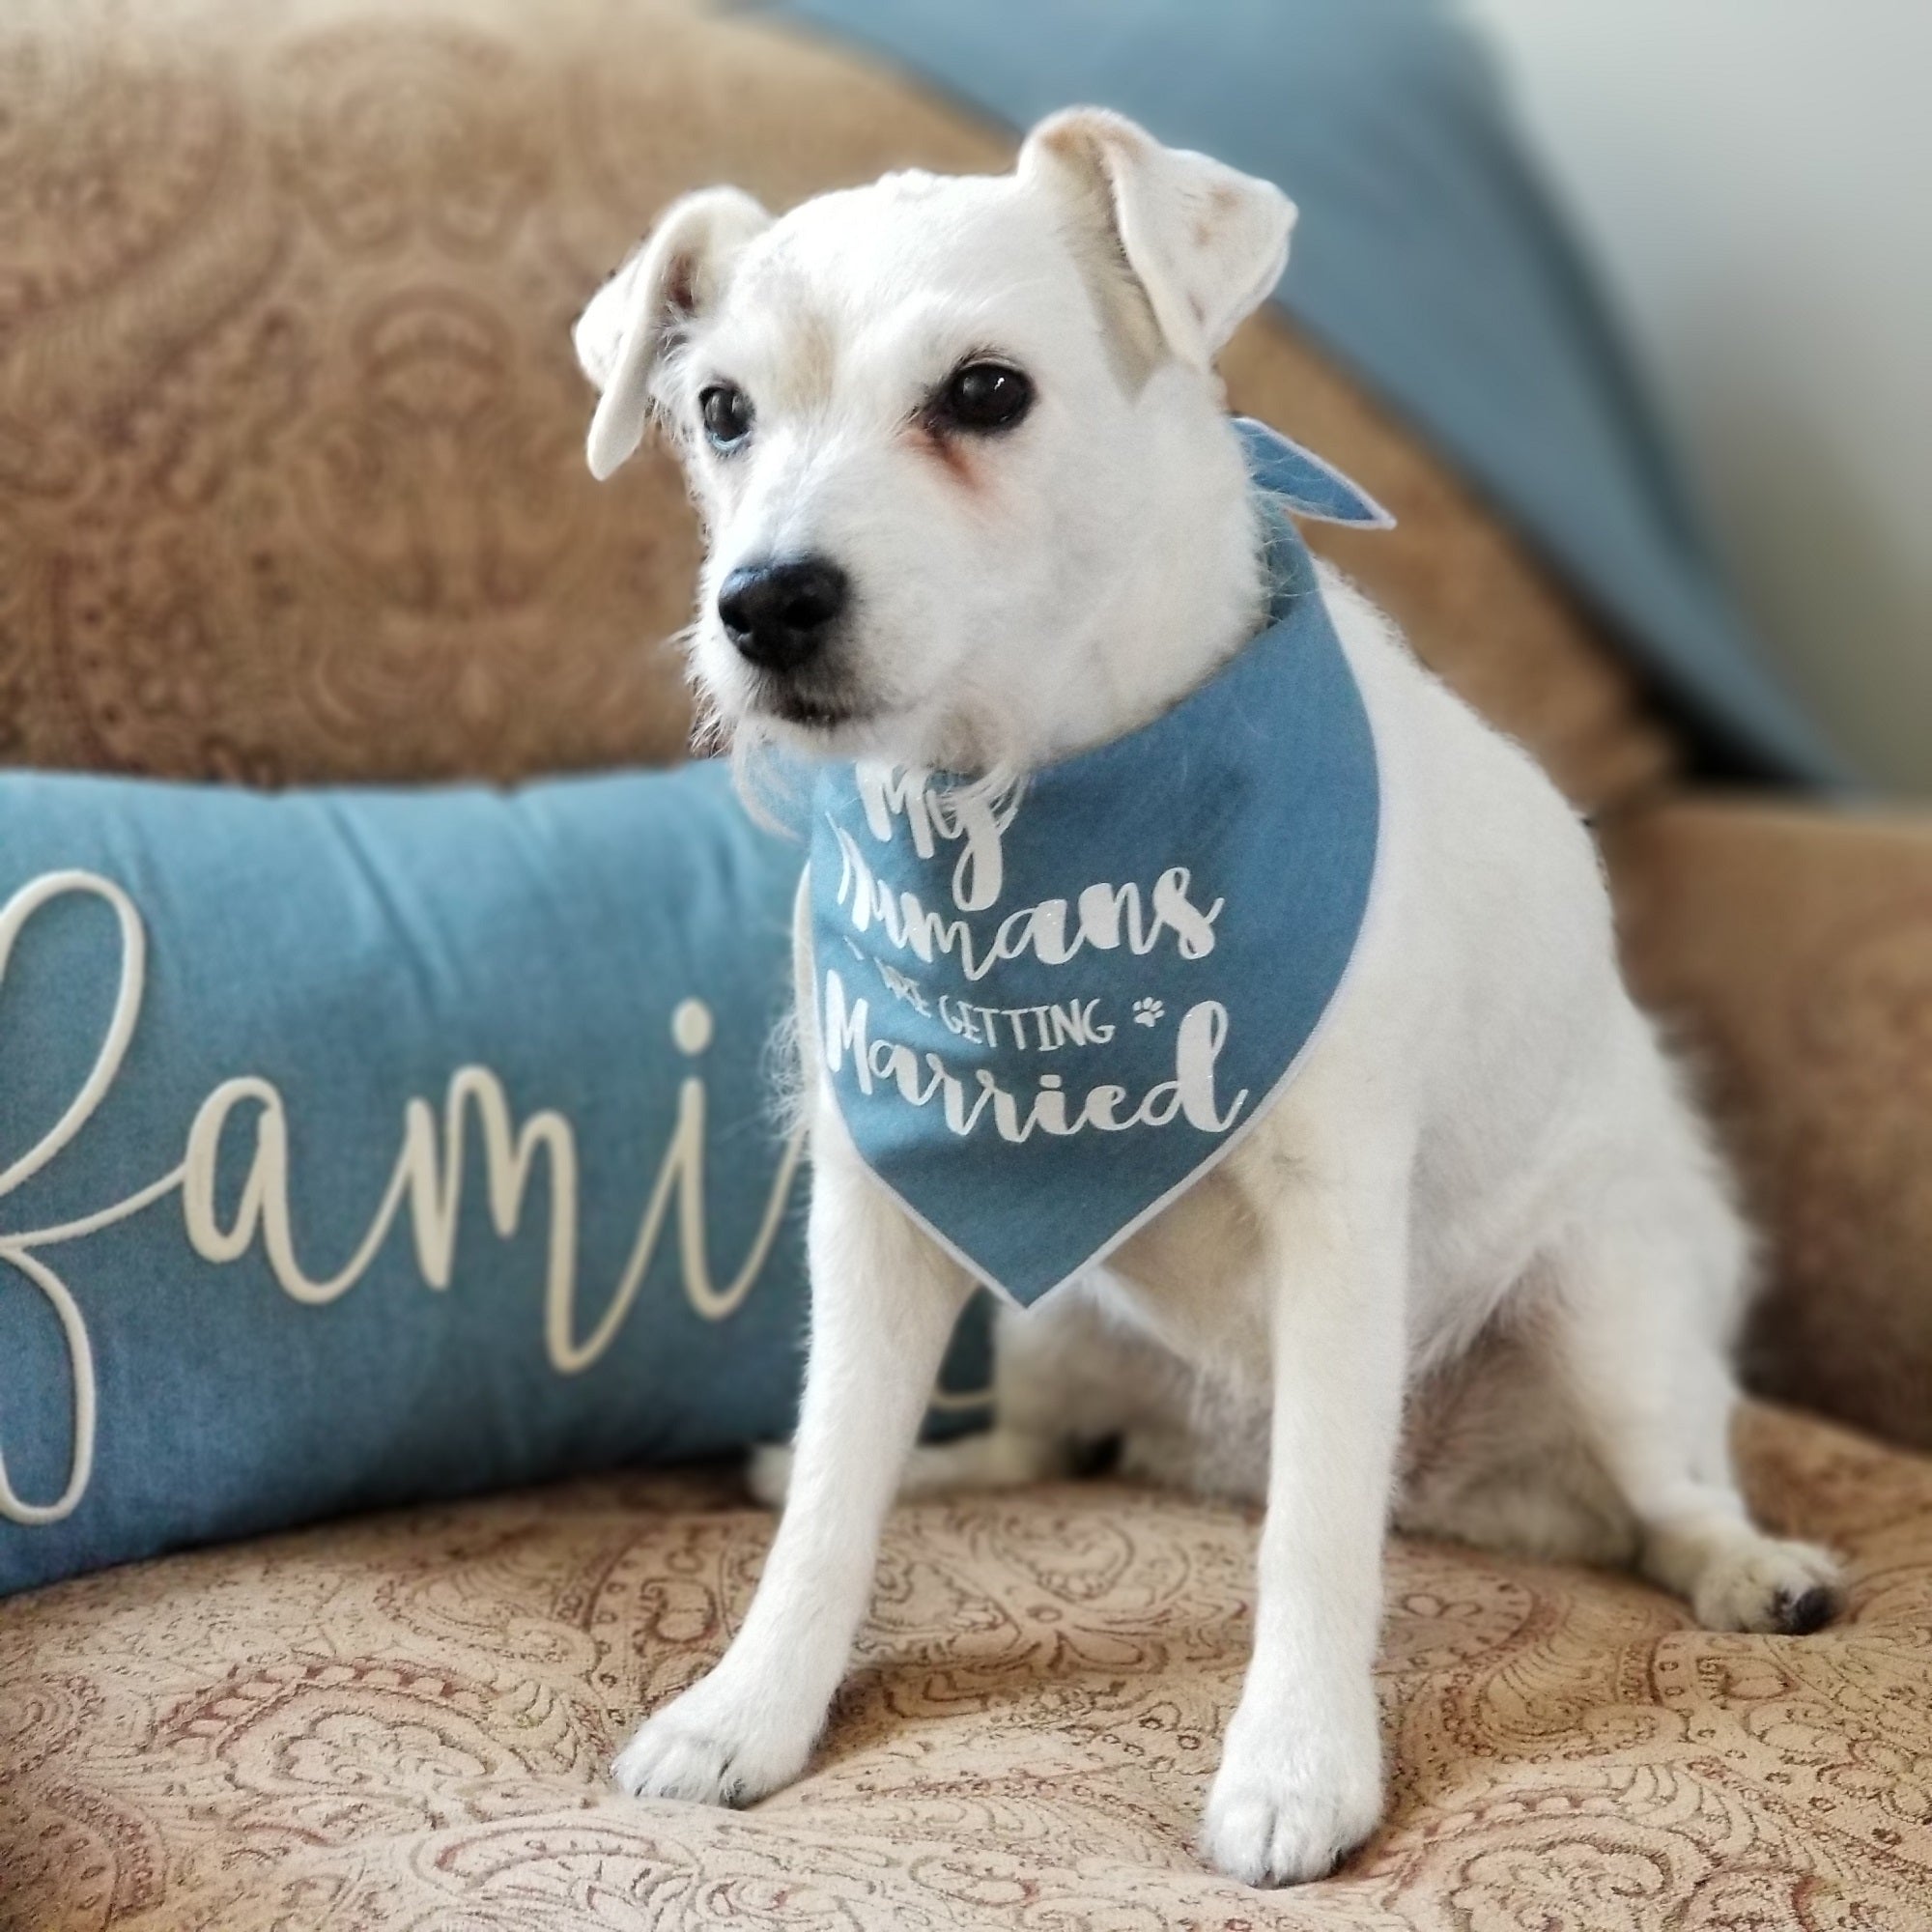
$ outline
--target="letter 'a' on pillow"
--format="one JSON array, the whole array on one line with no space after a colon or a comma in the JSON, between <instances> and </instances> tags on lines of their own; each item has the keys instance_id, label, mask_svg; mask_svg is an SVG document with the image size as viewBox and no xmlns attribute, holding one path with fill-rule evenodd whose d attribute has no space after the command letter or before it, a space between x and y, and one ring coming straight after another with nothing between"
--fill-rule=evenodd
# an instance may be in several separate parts
<instances>
[{"instance_id":1,"label":"letter 'a' on pillow","mask_svg":"<svg viewBox=\"0 0 1932 1932\"><path fill-rule=\"evenodd\" d=\"M721 767L562 781L513 791L323 792L278 796L106 779L0 772L0 1594L191 1543L247 1534L350 1510L532 1482L588 1468L712 1455L789 1433L806 1316L798 1159L774 1107L773 1032L790 1007L788 919L804 852L751 823ZM963 1327L934 1409L936 1426L983 1416L984 1312Z\"/></svg>"}]
</instances>

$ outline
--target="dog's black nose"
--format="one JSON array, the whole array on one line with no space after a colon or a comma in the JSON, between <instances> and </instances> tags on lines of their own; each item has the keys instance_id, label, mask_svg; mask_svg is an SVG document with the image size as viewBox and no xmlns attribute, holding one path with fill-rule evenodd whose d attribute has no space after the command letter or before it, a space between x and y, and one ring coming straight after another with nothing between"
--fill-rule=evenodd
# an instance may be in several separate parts
<instances>
[{"instance_id":1,"label":"dog's black nose","mask_svg":"<svg viewBox=\"0 0 1932 1932\"><path fill-rule=\"evenodd\" d=\"M722 584L717 601L718 612L735 647L746 660L762 668L781 672L797 669L819 652L849 598L846 574L828 559L810 557L793 561L762 563L733 570Z\"/></svg>"}]
</instances>

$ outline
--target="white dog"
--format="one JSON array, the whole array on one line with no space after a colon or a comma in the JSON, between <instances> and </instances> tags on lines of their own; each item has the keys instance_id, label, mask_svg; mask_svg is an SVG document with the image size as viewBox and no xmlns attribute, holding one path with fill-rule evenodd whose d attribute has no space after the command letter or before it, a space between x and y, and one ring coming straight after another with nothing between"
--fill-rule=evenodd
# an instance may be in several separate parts
<instances>
[{"instance_id":1,"label":"white dog","mask_svg":"<svg viewBox=\"0 0 1932 1932\"><path fill-rule=\"evenodd\" d=\"M1588 835L1534 763L1446 691L1355 589L1324 570L1321 589L1370 718L1383 780L1380 871L1348 980L1300 1073L1251 1134L1093 1274L1001 1321L997 1429L978 1441L921 1453L918 1481L1013 1481L1065 1466L1074 1443L1117 1434L1130 1468L1265 1498L1253 1659L1207 1807L1206 1855L1245 1882L1296 1882L1326 1872L1377 1825L1382 1786L1374 1663L1388 1521L1546 1555L1632 1561L1716 1629L1798 1633L1832 1613L1837 1580L1825 1553L1761 1534L1737 1492L1726 1442L1736 1392L1726 1353L1743 1300L1748 1245L1703 1127L1617 972L1607 897ZM1092 109L1037 127L1009 177L898 175L772 216L735 188L689 194L587 308L576 343L601 397L588 439L592 470L608 475L659 417L682 450L710 538L691 657L697 688L738 743L954 772L1016 775L1137 730L1213 676L1263 623L1257 511L1212 360L1281 272L1294 210L1278 190ZM614 1766L631 1794L748 1804L804 1771L866 1610L881 1533L970 1275L890 1197L856 1154L820 1060L809 924L801 920L797 993L812 1154L810 1361L783 1517L745 1626L712 1675L644 1720Z\"/></svg>"}]
</instances>

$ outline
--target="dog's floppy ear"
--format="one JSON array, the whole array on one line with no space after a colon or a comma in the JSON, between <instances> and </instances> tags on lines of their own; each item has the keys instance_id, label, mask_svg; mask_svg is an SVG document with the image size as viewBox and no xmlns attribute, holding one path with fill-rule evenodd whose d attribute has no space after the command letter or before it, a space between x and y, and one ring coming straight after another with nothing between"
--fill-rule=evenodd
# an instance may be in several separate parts
<instances>
[{"instance_id":1,"label":"dog's floppy ear","mask_svg":"<svg viewBox=\"0 0 1932 1932\"><path fill-rule=\"evenodd\" d=\"M1094 230L1135 281L1171 354L1206 370L1240 322L1268 295L1283 270L1296 210L1280 188L1194 152L1165 147L1135 123L1104 108L1070 108L1037 125L1022 146L1017 172L1070 204L1078 220Z\"/></svg>"},{"instance_id":2,"label":"dog's floppy ear","mask_svg":"<svg viewBox=\"0 0 1932 1932\"><path fill-rule=\"evenodd\" d=\"M719 186L696 191L672 203L639 248L595 295L574 327L573 338L580 363L601 395L589 428L586 451L589 469L600 481L608 477L638 449L650 412L652 382L658 361L682 327L716 299L731 257L773 219L767 210L738 188Z\"/></svg>"}]
</instances>

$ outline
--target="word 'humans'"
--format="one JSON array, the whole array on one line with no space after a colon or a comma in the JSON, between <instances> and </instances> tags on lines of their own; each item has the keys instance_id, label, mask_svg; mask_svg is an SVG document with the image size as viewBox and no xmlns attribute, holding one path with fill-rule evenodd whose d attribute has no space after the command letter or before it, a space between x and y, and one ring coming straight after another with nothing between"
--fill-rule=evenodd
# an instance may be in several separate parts
<instances>
[{"instance_id":1,"label":"word 'humans'","mask_svg":"<svg viewBox=\"0 0 1932 1932\"><path fill-rule=\"evenodd\" d=\"M1214 949L1213 924L1226 903L1218 898L1204 910L1190 900L1191 874L1185 867L1169 867L1153 883L1150 917L1138 884L1094 883L1082 890L1075 901L1055 897L1014 911L1002 920L982 952L965 920L927 909L913 892L895 893L874 873L849 833L834 827L842 859L836 902L847 908L854 931L865 932L876 923L894 946L929 964L940 954L952 953L967 980L977 983L1000 962L1031 954L1044 965L1064 965L1087 948L1146 955L1169 933L1183 959L1201 959Z\"/></svg>"},{"instance_id":2,"label":"word 'humans'","mask_svg":"<svg viewBox=\"0 0 1932 1932\"><path fill-rule=\"evenodd\" d=\"M1250 1096L1243 1088L1222 1111L1215 1095L1215 1065L1227 1036L1228 1010L1217 1001L1201 1002L1184 1013L1177 1033L1175 1078L1154 1084L1136 1102L1121 1085L1105 1083L1090 1088L1076 1108L1059 1074L1040 1074L1036 1093L1026 1107L986 1069L976 1069L971 1089L935 1052L921 1054L903 1043L869 1036L869 1001L849 999L838 971L825 972L822 1038L827 1067L836 1075L849 1055L860 1091L869 1096L877 1084L895 1087L901 1099L917 1107L939 1102L950 1132L969 1136L988 1112L1001 1140L1023 1144L1036 1131L1065 1138L1090 1129L1113 1133L1138 1126L1163 1127L1179 1116L1201 1131L1219 1135L1234 1123Z\"/></svg>"}]
</instances>

